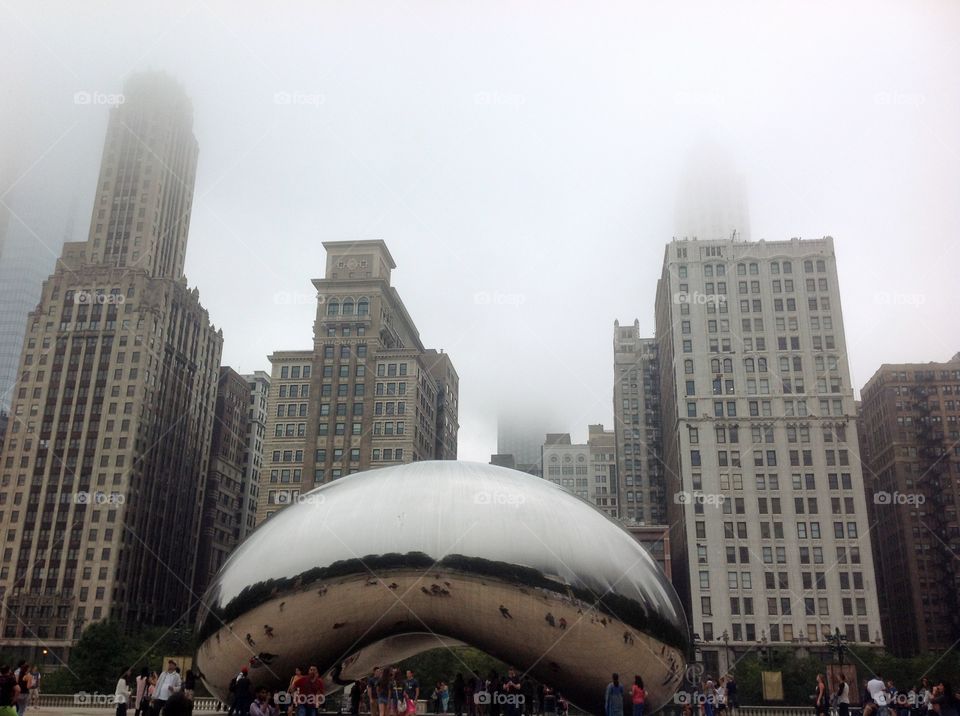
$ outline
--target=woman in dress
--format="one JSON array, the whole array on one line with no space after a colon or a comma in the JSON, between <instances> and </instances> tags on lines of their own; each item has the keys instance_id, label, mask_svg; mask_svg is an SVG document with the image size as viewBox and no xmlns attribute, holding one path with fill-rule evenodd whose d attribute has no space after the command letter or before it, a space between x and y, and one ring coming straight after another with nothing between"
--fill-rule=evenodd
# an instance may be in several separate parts
<instances>
[{"instance_id":1,"label":"woman in dress","mask_svg":"<svg viewBox=\"0 0 960 716\"><path fill-rule=\"evenodd\" d=\"M624 690L619 681L619 673L612 673L612 680L607 686L604 699L605 707L605 716L623 716L624 698Z\"/></svg>"}]
</instances>

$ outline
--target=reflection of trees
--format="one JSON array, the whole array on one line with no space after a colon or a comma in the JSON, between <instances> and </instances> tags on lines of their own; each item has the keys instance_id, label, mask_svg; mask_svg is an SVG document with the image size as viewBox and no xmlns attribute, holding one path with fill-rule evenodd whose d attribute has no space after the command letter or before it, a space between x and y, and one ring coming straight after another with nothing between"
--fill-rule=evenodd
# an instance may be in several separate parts
<instances>
[{"instance_id":1,"label":"reflection of trees","mask_svg":"<svg viewBox=\"0 0 960 716\"><path fill-rule=\"evenodd\" d=\"M198 630L201 642L211 636L224 624L236 619L257 607L274 599L298 591L307 591L318 583L337 578L356 576L374 576L378 573L389 570L409 568L425 571L436 562L423 552L410 552L405 555L392 553L340 560L326 567L315 567L294 576L270 579L247 586L232 600L226 605L214 604L205 615L201 614Z\"/></svg>"},{"instance_id":2,"label":"reflection of trees","mask_svg":"<svg viewBox=\"0 0 960 716\"><path fill-rule=\"evenodd\" d=\"M201 642L211 636L223 625L266 603L298 591L308 591L319 583L345 577L370 577L390 571L410 569L422 573L437 569L457 572L466 577L488 577L502 583L552 592L560 598L568 601L572 598L581 602L583 607L593 608L684 652L687 647L687 634L659 613L655 606L619 594L607 593L599 596L589 588L564 584L548 577L537 569L511 563L461 555L449 555L437 562L423 552L409 552L405 554L391 553L338 561L326 567L315 567L293 576L257 582L245 588L227 604L212 606L199 622L199 635Z\"/></svg>"}]
</instances>

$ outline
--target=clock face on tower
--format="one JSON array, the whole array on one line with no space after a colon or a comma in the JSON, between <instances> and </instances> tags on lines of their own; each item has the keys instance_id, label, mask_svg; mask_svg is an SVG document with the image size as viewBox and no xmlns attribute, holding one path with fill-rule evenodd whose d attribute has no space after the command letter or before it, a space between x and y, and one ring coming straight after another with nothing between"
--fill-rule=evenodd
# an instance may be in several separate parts
<instances>
[{"instance_id":1,"label":"clock face on tower","mask_svg":"<svg viewBox=\"0 0 960 716\"><path fill-rule=\"evenodd\" d=\"M346 267L351 270L355 270L359 266L358 261L354 258L349 258L346 263Z\"/></svg>"}]
</instances>

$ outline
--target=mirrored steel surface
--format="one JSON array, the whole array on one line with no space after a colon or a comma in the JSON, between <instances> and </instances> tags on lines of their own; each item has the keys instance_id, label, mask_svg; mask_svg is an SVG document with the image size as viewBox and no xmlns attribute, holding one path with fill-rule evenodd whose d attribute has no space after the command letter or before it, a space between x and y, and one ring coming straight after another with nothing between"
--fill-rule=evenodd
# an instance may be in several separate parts
<instances>
[{"instance_id":1,"label":"mirrored steel surface","mask_svg":"<svg viewBox=\"0 0 960 716\"><path fill-rule=\"evenodd\" d=\"M336 480L300 497L260 526L232 555L205 596L198 622L201 643L196 662L210 691L225 698L230 680L242 666L248 665L253 683L285 688L296 666L317 665L330 682L330 670L342 666L342 678L360 678L376 664L395 662L413 653L443 645L470 644L559 689L574 703L597 713L611 672L619 672L624 683L640 673L648 689L647 712L665 703L681 683L689 641L685 617L674 590L654 560L625 530L588 503L546 480L505 468L475 463L446 461L413 463L361 473Z\"/></svg>"}]
</instances>

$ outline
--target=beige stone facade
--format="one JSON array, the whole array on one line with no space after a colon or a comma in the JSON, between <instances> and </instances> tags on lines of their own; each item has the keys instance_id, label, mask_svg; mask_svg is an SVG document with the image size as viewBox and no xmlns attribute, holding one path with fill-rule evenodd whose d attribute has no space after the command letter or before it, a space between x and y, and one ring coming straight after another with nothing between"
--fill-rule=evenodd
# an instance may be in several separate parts
<instances>
[{"instance_id":1,"label":"beige stone facade","mask_svg":"<svg viewBox=\"0 0 960 716\"><path fill-rule=\"evenodd\" d=\"M51 651L47 661L63 659L86 625L112 616L128 624L170 624L187 617L196 600L192 588L223 339L182 274L197 151L189 103L181 90L163 75L134 76L125 88L126 103L111 111L89 241L66 244L55 273L44 282L40 303L30 316L1 464L0 521L6 537L0 573L3 610L0 616L0 647L29 652L41 643Z\"/></svg>"},{"instance_id":2,"label":"beige stone facade","mask_svg":"<svg viewBox=\"0 0 960 716\"><path fill-rule=\"evenodd\" d=\"M870 530L859 456L853 389L850 378L833 241L830 237L817 240L761 241L671 241L667 246L655 304L664 432L663 442L674 583L684 600L692 629L704 643L704 658L755 646L758 641L824 646L824 636L838 628L853 642L878 644L881 638Z\"/></svg>"},{"instance_id":3,"label":"beige stone facade","mask_svg":"<svg viewBox=\"0 0 960 716\"><path fill-rule=\"evenodd\" d=\"M313 282L319 297L312 350L277 352L270 356L272 370L258 516L259 523L316 486L362 470L420 460L455 459L458 427L458 378L448 355L424 348L417 329L389 278L395 264L383 241L326 242L326 276Z\"/></svg>"}]
</instances>

